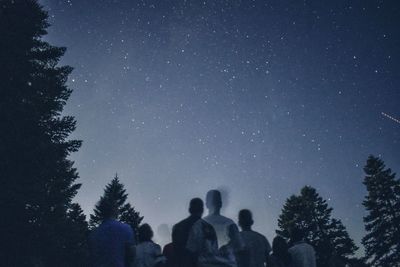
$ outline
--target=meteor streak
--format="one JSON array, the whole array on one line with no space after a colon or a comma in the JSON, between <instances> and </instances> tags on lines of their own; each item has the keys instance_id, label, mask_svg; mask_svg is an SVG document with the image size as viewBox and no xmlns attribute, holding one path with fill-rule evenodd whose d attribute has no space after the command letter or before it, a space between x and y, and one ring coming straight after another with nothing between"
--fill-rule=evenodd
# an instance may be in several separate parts
<instances>
[{"instance_id":1,"label":"meteor streak","mask_svg":"<svg viewBox=\"0 0 400 267\"><path fill-rule=\"evenodd\" d=\"M381 116L382 114L383 116L388 118L397 123L400 124L400 120L393 117L383 112L381 112Z\"/></svg>"}]
</instances>

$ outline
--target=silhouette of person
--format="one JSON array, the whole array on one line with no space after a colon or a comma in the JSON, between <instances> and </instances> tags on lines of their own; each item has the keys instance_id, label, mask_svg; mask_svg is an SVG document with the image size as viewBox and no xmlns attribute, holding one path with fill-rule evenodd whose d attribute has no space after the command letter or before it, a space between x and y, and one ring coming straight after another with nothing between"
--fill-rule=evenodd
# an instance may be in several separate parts
<instances>
[{"instance_id":1,"label":"silhouette of person","mask_svg":"<svg viewBox=\"0 0 400 267\"><path fill-rule=\"evenodd\" d=\"M152 241L153 235L152 227L148 224L143 224L138 228L139 243L135 249L135 256L134 267L158 267L162 266L165 262L165 257L162 255L160 246Z\"/></svg>"},{"instance_id":2,"label":"silhouette of person","mask_svg":"<svg viewBox=\"0 0 400 267\"><path fill-rule=\"evenodd\" d=\"M203 218L207 222L213 226L216 232L219 246L226 245L230 240L227 234L229 230L227 230L230 225L236 225L234 221L220 214L222 206L222 202L221 195L220 191L216 190L210 190L206 196L206 205L209 211L209 215ZM243 249L243 245L238 229L237 231L233 230L234 232L232 233L233 237L231 241L234 247L235 251L239 251Z\"/></svg>"},{"instance_id":3,"label":"silhouette of person","mask_svg":"<svg viewBox=\"0 0 400 267\"><path fill-rule=\"evenodd\" d=\"M239 232L244 244L244 252L239 256L238 254L239 264L240 266L257 267L263 267L269 254L271 250L271 247L269 242L265 236L257 232L252 230L252 226L254 223L252 214L250 210L246 209L241 209L238 216L239 225L243 231Z\"/></svg>"},{"instance_id":4,"label":"silhouette of person","mask_svg":"<svg viewBox=\"0 0 400 267\"><path fill-rule=\"evenodd\" d=\"M304 231L297 227L295 227L290 231L291 237L291 241L294 245L288 249L289 253L291 256L293 267L316 267L316 260L314 247L304 241L305 235Z\"/></svg>"},{"instance_id":5,"label":"silhouette of person","mask_svg":"<svg viewBox=\"0 0 400 267\"><path fill-rule=\"evenodd\" d=\"M279 236L276 236L273 241L272 250L273 251L271 255L269 255L267 262L267 266L270 267L291 267L292 265L291 257L288 251L288 245L286 241L283 237Z\"/></svg>"},{"instance_id":6,"label":"silhouette of person","mask_svg":"<svg viewBox=\"0 0 400 267\"><path fill-rule=\"evenodd\" d=\"M118 208L111 203L106 203L103 210L105 217L102 223L90 234L89 241L90 255L92 266L117 267L125 267L130 266L134 258L133 247L135 244L134 233L132 229L129 225L120 222L116 220L118 212Z\"/></svg>"},{"instance_id":7,"label":"silhouette of person","mask_svg":"<svg viewBox=\"0 0 400 267\"><path fill-rule=\"evenodd\" d=\"M173 258L175 262L173 266L180 267L188 267L195 266L195 262L196 260L189 250L187 250L187 245L189 234L194 224L199 220L200 220L204 210L204 206L203 201L199 198L193 198L190 202L189 207L189 211L190 215L185 219L181 221L173 226L172 235L173 252L174 254Z\"/></svg>"}]
</instances>

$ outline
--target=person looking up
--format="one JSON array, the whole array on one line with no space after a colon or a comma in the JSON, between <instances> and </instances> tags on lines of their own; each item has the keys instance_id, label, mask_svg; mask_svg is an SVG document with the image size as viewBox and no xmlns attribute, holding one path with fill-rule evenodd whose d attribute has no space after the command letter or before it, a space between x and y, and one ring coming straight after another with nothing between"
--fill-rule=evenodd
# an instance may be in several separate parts
<instances>
[{"instance_id":1,"label":"person looking up","mask_svg":"<svg viewBox=\"0 0 400 267\"><path fill-rule=\"evenodd\" d=\"M209 211L209 215L203 218L203 219L214 227L217 236L219 248L220 247L227 244L230 240L227 234L228 232L228 228L231 224L236 225L233 220L221 215L221 210L223 203L222 204L221 192L217 190L209 190L206 196L206 206ZM243 249L243 243L240 237L238 230L232 233L233 236L232 243L235 251L239 251Z\"/></svg>"},{"instance_id":2,"label":"person looking up","mask_svg":"<svg viewBox=\"0 0 400 267\"><path fill-rule=\"evenodd\" d=\"M254 223L252 214L250 210L246 209L241 209L238 215L239 226L240 226L242 230L240 233L241 238L244 244L244 253L242 253L242 259L239 260L239 267L243 266L254 267L263 267L271 250L271 247L269 242L265 236L251 229Z\"/></svg>"}]
</instances>

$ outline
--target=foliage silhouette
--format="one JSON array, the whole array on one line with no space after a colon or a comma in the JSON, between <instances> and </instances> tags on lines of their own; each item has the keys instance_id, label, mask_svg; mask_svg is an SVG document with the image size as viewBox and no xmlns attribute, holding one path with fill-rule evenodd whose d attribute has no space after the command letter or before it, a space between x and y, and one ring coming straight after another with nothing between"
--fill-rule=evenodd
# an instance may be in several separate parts
<instances>
[{"instance_id":1,"label":"foliage silhouette","mask_svg":"<svg viewBox=\"0 0 400 267\"><path fill-rule=\"evenodd\" d=\"M85 219L82 214L78 215L79 208L78 204L73 204L72 200L80 186L76 181L78 174L68 156L81 146L81 141L68 139L69 135L75 130L76 123L73 117L60 115L72 91L65 85L72 68L68 66L58 66L58 62L65 52L65 48L53 46L41 39L46 33L48 15L36 0L17 1L3 0L0 6L0 57L1 61L0 78L0 119L1 123L0 140L0 172L2 183L0 190L0 209L3 214L0 227L2 243L7 245L2 248L0 257L6 266L84 266L83 257L72 257L68 254L85 254L77 251L77 248L83 248L82 241L77 241L76 236L85 236ZM73 229L74 235L70 235L65 229Z\"/></svg>"},{"instance_id":2,"label":"foliage silhouette","mask_svg":"<svg viewBox=\"0 0 400 267\"><path fill-rule=\"evenodd\" d=\"M139 226L143 218L134 208L130 203L126 203L128 196L125 189L123 184L120 182L117 173L110 183L105 186L103 197L102 195L100 199L95 206L93 213L90 218L89 224L92 229L100 224L105 219L107 219L106 212L107 207L110 205L116 208L118 212L116 218L120 221L129 224L137 236Z\"/></svg>"},{"instance_id":3,"label":"foliage silhouette","mask_svg":"<svg viewBox=\"0 0 400 267\"><path fill-rule=\"evenodd\" d=\"M341 221L333 218L331 214L333 209L329 207L325 200L317 193L316 189L306 186L301 189L300 195L293 195L287 199L278 220L278 224L279 228L276 232L287 239L291 239L291 230L296 228L301 229L304 233L307 241L315 248L317 256L317 266L329 266L334 261L339 262L339 266L348 263L351 257L357 249L353 241L349 236L344 226Z\"/></svg>"},{"instance_id":4,"label":"foliage silhouette","mask_svg":"<svg viewBox=\"0 0 400 267\"><path fill-rule=\"evenodd\" d=\"M365 247L366 258L375 266L400 266L400 181L396 179L390 168L385 169L385 165L383 161L377 157L370 155L364 168L366 175L363 182L368 192L363 203L368 213L364 218L366 235L361 241Z\"/></svg>"}]
</instances>

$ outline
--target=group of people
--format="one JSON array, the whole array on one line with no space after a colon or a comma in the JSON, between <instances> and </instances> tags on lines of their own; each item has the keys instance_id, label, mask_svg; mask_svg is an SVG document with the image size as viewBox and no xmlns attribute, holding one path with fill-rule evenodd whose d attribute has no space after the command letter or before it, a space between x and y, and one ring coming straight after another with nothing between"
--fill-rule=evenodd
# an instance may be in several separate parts
<instances>
[{"instance_id":1,"label":"group of people","mask_svg":"<svg viewBox=\"0 0 400 267\"><path fill-rule=\"evenodd\" d=\"M209 215L202 218L204 210L204 202L199 198L195 198L190 201L189 208L189 216L173 226L172 235L172 242L164 246L163 251L160 246L152 241L153 235L152 228L147 224L141 225L138 230L138 240L137 245L134 233L130 226L115 220L117 212L111 205L106 211L106 218L98 228L91 233L89 244L94 267L227 267L316 267L316 262L314 248L304 241L303 232L295 228L291 233L290 247L285 239L279 235L275 237L271 247L266 237L252 229L253 219L251 211L247 209L239 210L238 221L241 231L233 220L221 215L222 199L219 190L210 190L206 197L206 206L209 211Z\"/></svg>"}]
</instances>

